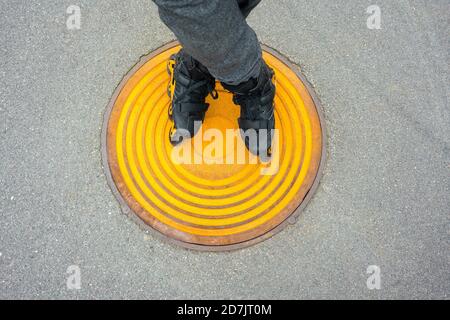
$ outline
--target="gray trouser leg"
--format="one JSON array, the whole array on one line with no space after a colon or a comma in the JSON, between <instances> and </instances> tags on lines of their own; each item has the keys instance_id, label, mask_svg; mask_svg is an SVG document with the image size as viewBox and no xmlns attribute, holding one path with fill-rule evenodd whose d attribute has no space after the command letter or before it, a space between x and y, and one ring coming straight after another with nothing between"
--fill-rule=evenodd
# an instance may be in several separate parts
<instances>
[{"instance_id":1,"label":"gray trouser leg","mask_svg":"<svg viewBox=\"0 0 450 320\"><path fill-rule=\"evenodd\" d=\"M245 17L260 0L152 0L157 4L161 19L177 37L186 52L208 68L209 72L217 79L228 84L238 84L259 75L262 60L261 55L261 48L255 33L245 21Z\"/></svg>"}]
</instances>

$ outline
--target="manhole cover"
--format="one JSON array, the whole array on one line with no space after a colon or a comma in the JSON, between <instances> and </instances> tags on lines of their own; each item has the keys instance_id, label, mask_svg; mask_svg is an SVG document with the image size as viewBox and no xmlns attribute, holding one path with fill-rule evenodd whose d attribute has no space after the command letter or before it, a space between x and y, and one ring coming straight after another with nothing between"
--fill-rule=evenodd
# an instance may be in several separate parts
<instances>
[{"instance_id":1,"label":"manhole cover","mask_svg":"<svg viewBox=\"0 0 450 320\"><path fill-rule=\"evenodd\" d=\"M243 145L240 136L227 136L227 132L238 128L239 107L233 104L232 95L217 84L220 99L214 100L208 97L209 108L202 129L195 138L184 142L174 150L168 138L172 123L169 119L167 109L170 102L167 92L168 79L167 66L169 57L180 49L178 42L172 42L146 56L130 71L117 88L105 114L102 136L103 160L109 183L125 212L134 217L145 227L155 230L177 244L190 248L202 250L227 250L245 247L266 239L283 228L287 223L292 222L309 199L318 183L324 158L324 129L318 101L302 76L287 60L270 48L263 46L265 60L275 71L276 95L275 110L277 137L270 162L262 162L257 158L251 157L245 149L245 161L238 161L237 149ZM174 160L174 154L181 154L191 150L191 162ZM221 132L223 141L223 151L214 147Z\"/></svg>"}]
</instances>

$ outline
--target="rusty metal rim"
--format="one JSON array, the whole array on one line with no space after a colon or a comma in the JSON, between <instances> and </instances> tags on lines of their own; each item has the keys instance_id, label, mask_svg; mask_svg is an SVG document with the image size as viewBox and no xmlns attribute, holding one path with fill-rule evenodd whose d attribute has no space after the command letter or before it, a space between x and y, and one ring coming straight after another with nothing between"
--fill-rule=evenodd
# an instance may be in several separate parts
<instances>
[{"instance_id":1,"label":"rusty metal rim","mask_svg":"<svg viewBox=\"0 0 450 320\"><path fill-rule=\"evenodd\" d=\"M300 72L300 68L294 63L274 49L266 45L262 44L263 50L271 54L277 58L296 74L305 87L313 102L318 116L321 129L322 140L321 157L315 178L310 188L298 207L281 223L266 233L246 241L229 245L203 245L185 242L169 237L148 225L134 213L123 198L114 182L111 172L109 164L107 145L107 136L109 119L117 98L125 85L132 76L149 60L161 53L175 46L179 45L179 41L172 41L141 57L139 61L132 67L122 79L113 94L103 115L103 122L101 132L101 150L102 164L108 185L120 205L122 212L138 224L142 229L171 244L193 250L214 252L229 251L245 248L261 242L273 236L285 228L289 224L294 224L315 193L322 177L327 154L326 153L327 147L325 119L320 101L306 77Z\"/></svg>"}]
</instances>

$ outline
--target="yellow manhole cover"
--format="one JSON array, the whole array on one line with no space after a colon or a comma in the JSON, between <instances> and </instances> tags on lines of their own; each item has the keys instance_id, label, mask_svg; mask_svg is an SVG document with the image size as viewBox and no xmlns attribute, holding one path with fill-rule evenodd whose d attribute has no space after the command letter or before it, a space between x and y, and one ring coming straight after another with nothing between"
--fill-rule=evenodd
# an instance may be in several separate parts
<instances>
[{"instance_id":1,"label":"yellow manhole cover","mask_svg":"<svg viewBox=\"0 0 450 320\"><path fill-rule=\"evenodd\" d=\"M172 42L145 57L131 70L118 87L105 114L102 136L103 160L110 186L126 212L137 219L144 226L156 230L178 244L190 248L208 250L229 250L251 245L267 238L283 228L289 221L293 222L317 186L324 158L324 129L318 101L304 79L289 62L273 50L263 45L264 59L275 72L276 95L275 102L276 136L270 162L263 162L247 153L239 134L232 135L228 133L238 132L239 107L233 104L231 93L225 91L217 82L218 100L208 97L209 107L201 130L194 139L188 140L174 148L168 138L172 123L169 119L167 110L170 102L167 90L169 79L167 68L169 57L180 49L178 43ZM245 159L238 157L238 150L245 150ZM188 162L184 156L189 152Z\"/></svg>"}]
</instances>

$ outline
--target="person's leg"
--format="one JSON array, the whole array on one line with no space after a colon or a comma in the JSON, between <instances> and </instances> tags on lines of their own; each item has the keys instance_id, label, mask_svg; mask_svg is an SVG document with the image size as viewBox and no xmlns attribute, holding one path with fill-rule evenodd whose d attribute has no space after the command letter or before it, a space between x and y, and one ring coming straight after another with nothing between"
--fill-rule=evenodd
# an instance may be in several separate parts
<instances>
[{"instance_id":1,"label":"person's leg","mask_svg":"<svg viewBox=\"0 0 450 320\"><path fill-rule=\"evenodd\" d=\"M238 84L258 76L261 68L261 48L255 33L247 24L244 16L250 12L260 0L152 0L157 4L162 21L170 28L182 45L185 51L205 66L216 79L229 84Z\"/></svg>"},{"instance_id":2,"label":"person's leg","mask_svg":"<svg viewBox=\"0 0 450 320\"><path fill-rule=\"evenodd\" d=\"M174 121L174 130L170 139L173 144L179 143L186 137L191 137L197 133L193 122L202 122L208 107L204 100L211 88L207 85L210 74L220 81L225 88L233 93L233 101L241 107L241 114L238 122L247 148L253 153L264 157L271 146L275 125L273 104L275 92L273 81L273 72L262 59L262 51L255 33L246 23L245 17L261 0L153 0L158 6L161 19L174 33L184 48L177 56L173 75L178 85L174 86L174 93L172 97L172 108L168 111ZM248 136L256 134L256 143ZM194 78L193 73L199 73L200 77Z\"/></svg>"}]
</instances>

